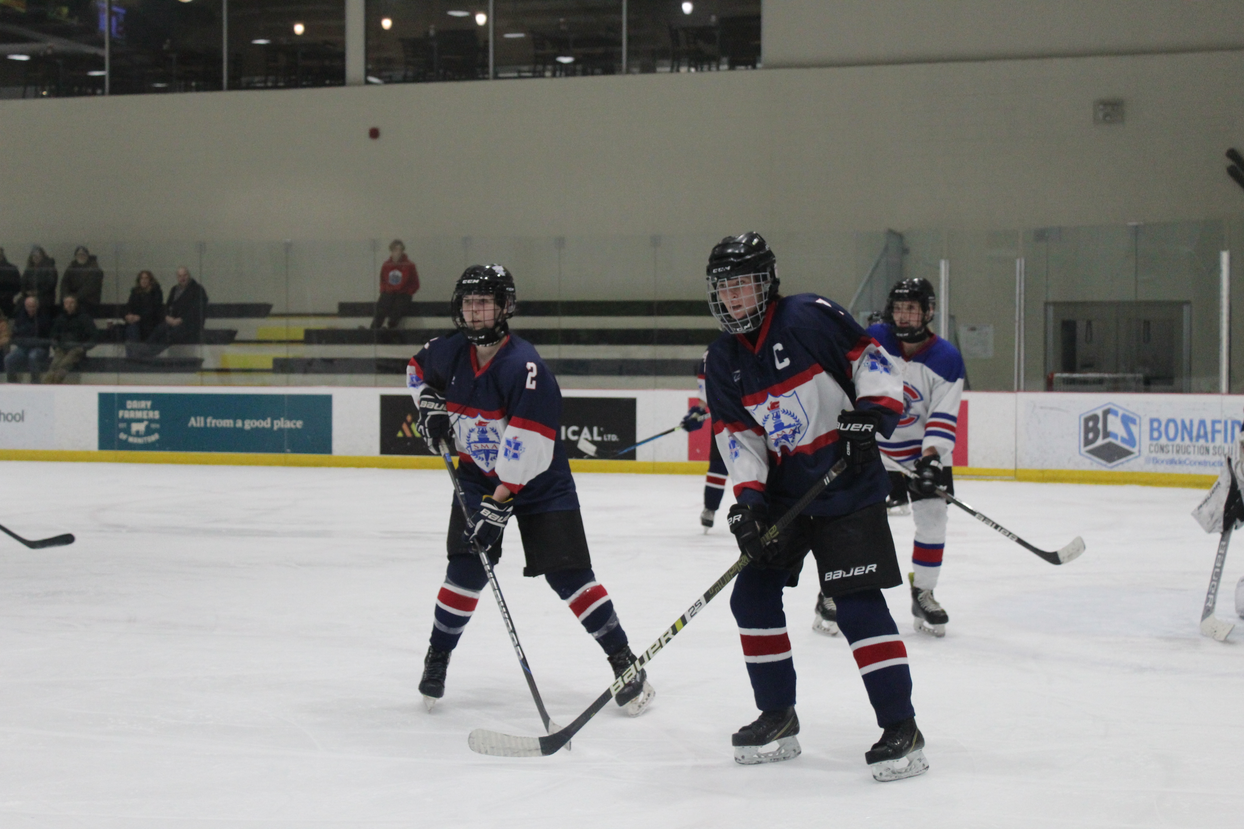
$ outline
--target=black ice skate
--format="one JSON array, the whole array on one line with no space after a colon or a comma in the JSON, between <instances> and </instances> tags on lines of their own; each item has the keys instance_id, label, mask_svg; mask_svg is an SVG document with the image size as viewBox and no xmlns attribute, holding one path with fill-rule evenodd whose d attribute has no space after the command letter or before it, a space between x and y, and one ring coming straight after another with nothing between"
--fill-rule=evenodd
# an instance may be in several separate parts
<instances>
[{"instance_id":1,"label":"black ice skate","mask_svg":"<svg viewBox=\"0 0 1244 829\"><path fill-rule=\"evenodd\" d=\"M826 597L822 594L818 594L814 614L813 631L827 635L836 636L840 632L836 620L836 605L833 599Z\"/></svg>"},{"instance_id":2,"label":"black ice skate","mask_svg":"<svg viewBox=\"0 0 1244 829\"><path fill-rule=\"evenodd\" d=\"M797 738L799 723L794 707L782 709L762 712L758 719L733 734L734 758L737 763L746 765L776 762L795 758L802 752ZM767 751L761 750L768 747Z\"/></svg>"},{"instance_id":3,"label":"black ice skate","mask_svg":"<svg viewBox=\"0 0 1244 829\"><path fill-rule=\"evenodd\" d=\"M424 671L418 689L423 696L426 709L431 711L437 700L443 697L447 666L452 652L438 650L430 646L424 661Z\"/></svg>"},{"instance_id":4,"label":"black ice skate","mask_svg":"<svg viewBox=\"0 0 1244 829\"><path fill-rule=\"evenodd\" d=\"M905 488L897 498L893 493L886 498L885 506L888 514L895 516L905 516L911 514L908 497Z\"/></svg>"},{"instance_id":5,"label":"black ice skate","mask_svg":"<svg viewBox=\"0 0 1244 829\"><path fill-rule=\"evenodd\" d=\"M624 685L622 689L615 696L615 700L628 716L635 717L641 714L655 695L655 691L646 679L646 670L640 669L634 679ZM631 664L637 659L628 646L624 647L607 658L616 678L620 677Z\"/></svg>"},{"instance_id":6,"label":"black ice skate","mask_svg":"<svg viewBox=\"0 0 1244 829\"><path fill-rule=\"evenodd\" d=\"M716 511L706 508L701 512L700 521L705 533L714 526L715 512Z\"/></svg>"},{"instance_id":7,"label":"black ice skate","mask_svg":"<svg viewBox=\"0 0 1244 829\"><path fill-rule=\"evenodd\" d=\"M914 573L909 573L909 580L911 584L912 602L912 612L914 619L914 629L918 632L927 633L939 638L945 637L945 627L948 622L948 614L933 596L933 589L918 589L914 584Z\"/></svg>"},{"instance_id":8,"label":"black ice skate","mask_svg":"<svg viewBox=\"0 0 1244 829\"><path fill-rule=\"evenodd\" d=\"M918 775L928 771L929 765L923 753L925 741L913 717L896 724L886 727L881 738L866 754L866 760L875 779L881 782L888 782Z\"/></svg>"}]
</instances>

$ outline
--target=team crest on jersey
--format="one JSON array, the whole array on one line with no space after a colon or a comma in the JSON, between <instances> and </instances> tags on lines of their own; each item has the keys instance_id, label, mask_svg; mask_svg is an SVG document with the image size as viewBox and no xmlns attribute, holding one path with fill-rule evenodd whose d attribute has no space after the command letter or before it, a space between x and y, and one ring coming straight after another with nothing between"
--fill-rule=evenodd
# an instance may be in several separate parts
<instances>
[{"instance_id":1,"label":"team crest on jersey","mask_svg":"<svg viewBox=\"0 0 1244 829\"><path fill-rule=\"evenodd\" d=\"M504 444L504 458L511 461L517 461L521 456L526 448L525 444L517 437L510 437L505 439Z\"/></svg>"},{"instance_id":2,"label":"team crest on jersey","mask_svg":"<svg viewBox=\"0 0 1244 829\"><path fill-rule=\"evenodd\" d=\"M888 374L893 374L893 368L889 361L882 353L874 352L870 352L866 357L865 371L878 372Z\"/></svg>"},{"instance_id":3,"label":"team crest on jersey","mask_svg":"<svg viewBox=\"0 0 1244 829\"><path fill-rule=\"evenodd\" d=\"M903 397L904 395L904 409L903 414L898 423L897 428L901 428L909 426L917 422L919 418L911 413L912 405L923 400L923 395L910 383L904 382Z\"/></svg>"},{"instance_id":4,"label":"team crest on jersey","mask_svg":"<svg viewBox=\"0 0 1244 829\"><path fill-rule=\"evenodd\" d=\"M467 452L476 465L486 470L490 470L495 466L501 441L499 430L496 423L484 419L480 419L471 423L467 428L466 441Z\"/></svg>"},{"instance_id":5,"label":"team crest on jersey","mask_svg":"<svg viewBox=\"0 0 1244 829\"><path fill-rule=\"evenodd\" d=\"M761 412L756 413L760 425L767 433L774 448L780 452L784 446L788 451L793 451L807 430L809 418L796 390L778 397L769 396Z\"/></svg>"},{"instance_id":6,"label":"team crest on jersey","mask_svg":"<svg viewBox=\"0 0 1244 829\"><path fill-rule=\"evenodd\" d=\"M727 442L727 447L732 460L738 460L740 453L740 447L738 442L734 436L730 435Z\"/></svg>"}]
</instances>

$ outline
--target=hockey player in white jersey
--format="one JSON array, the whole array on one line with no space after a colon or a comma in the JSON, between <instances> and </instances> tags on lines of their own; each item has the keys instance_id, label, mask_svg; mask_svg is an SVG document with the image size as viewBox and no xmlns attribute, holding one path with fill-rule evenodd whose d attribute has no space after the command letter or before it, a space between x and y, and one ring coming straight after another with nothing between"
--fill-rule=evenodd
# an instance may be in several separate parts
<instances>
[{"instance_id":1,"label":"hockey player in white jersey","mask_svg":"<svg viewBox=\"0 0 1244 829\"><path fill-rule=\"evenodd\" d=\"M924 278L899 281L890 291L882 322L870 326L866 332L895 358L904 378L904 412L892 435L877 440L881 452L890 462L913 472L913 478L891 471L892 502L905 501L909 493L915 529L911 571L909 577L915 630L943 637L949 616L933 595L941 568L945 546L948 506L935 492L938 486L953 494L952 456L966 367L957 348L928 329L937 305L932 285ZM820 633L837 634L833 601L818 595L813 628Z\"/></svg>"},{"instance_id":2,"label":"hockey player in white jersey","mask_svg":"<svg viewBox=\"0 0 1244 829\"><path fill-rule=\"evenodd\" d=\"M1244 433L1229 450L1218 478L1201 503L1193 511L1192 515L1207 533L1222 533L1228 529L1238 529L1244 522L1244 500L1241 495L1240 481L1244 480ZM1244 576L1236 584L1234 600L1237 615L1244 620Z\"/></svg>"}]
</instances>

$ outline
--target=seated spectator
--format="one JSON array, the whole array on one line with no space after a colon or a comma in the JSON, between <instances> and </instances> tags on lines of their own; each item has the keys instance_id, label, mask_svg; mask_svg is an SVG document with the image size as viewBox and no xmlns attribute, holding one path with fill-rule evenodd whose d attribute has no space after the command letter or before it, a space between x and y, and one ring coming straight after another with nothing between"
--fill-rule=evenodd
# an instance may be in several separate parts
<instances>
[{"instance_id":1,"label":"seated spectator","mask_svg":"<svg viewBox=\"0 0 1244 829\"><path fill-rule=\"evenodd\" d=\"M387 327L391 329L398 327L402 318L409 312L413 296L419 288L419 277L414 263L406 256L403 241L394 239L389 246L390 256L382 265L380 276L380 295L377 302L375 316L371 324L371 329L380 329L387 317Z\"/></svg>"},{"instance_id":2,"label":"seated spectator","mask_svg":"<svg viewBox=\"0 0 1244 829\"><path fill-rule=\"evenodd\" d=\"M11 340L11 329L9 321L4 313L0 310L0 358L4 355Z\"/></svg>"},{"instance_id":3,"label":"seated spectator","mask_svg":"<svg viewBox=\"0 0 1244 829\"><path fill-rule=\"evenodd\" d=\"M185 344L201 342L208 298L202 286L193 279L188 269L183 266L177 269L177 284L170 289L163 320L158 323L145 343L141 345L132 344L127 348L133 356L156 356L172 344Z\"/></svg>"},{"instance_id":4,"label":"seated spectator","mask_svg":"<svg viewBox=\"0 0 1244 829\"><path fill-rule=\"evenodd\" d=\"M72 295L76 297L79 308L92 316L98 311L102 298L104 274L100 268L96 257L84 246L80 246L75 249L74 259L67 266L60 280L60 297L62 304L67 296Z\"/></svg>"},{"instance_id":5,"label":"seated spectator","mask_svg":"<svg viewBox=\"0 0 1244 829\"><path fill-rule=\"evenodd\" d=\"M95 345L98 337L98 332L91 314L79 305L76 297L70 293L63 300L63 313L54 320L51 327L51 336L54 352L49 369L44 379L47 384L62 384L66 376L82 359L87 351Z\"/></svg>"},{"instance_id":6,"label":"seated spectator","mask_svg":"<svg viewBox=\"0 0 1244 829\"><path fill-rule=\"evenodd\" d=\"M59 277L55 262L41 246L36 245L32 249L24 272L21 279L21 292L26 295L35 295L39 300L40 308L50 315L55 307L55 296Z\"/></svg>"},{"instance_id":7,"label":"seated spectator","mask_svg":"<svg viewBox=\"0 0 1244 829\"><path fill-rule=\"evenodd\" d=\"M18 383L18 372L29 370L32 383L37 383L46 366L50 341L51 320L49 315L41 308L38 296L26 296L22 307L12 320L12 346L4 361L7 383Z\"/></svg>"},{"instance_id":8,"label":"seated spectator","mask_svg":"<svg viewBox=\"0 0 1244 829\"><path fill-rule=\"evenodd\" d=\"M13 316L18 303L21 297L21 274L17 267L8 261L3 248L0 246L0 315L9 318Z\"/></svg>"},{"instance_id":9,"label":"seated spectator","mask_svg":"<svg viewBox=\"0 0 1244 829\"><path fill-rule=\"evenodd\" d=\"M125 339L127 343L139 343L147 341L161 320L164 303L163 290L150 270L142 270L138 274L125 307Z\"/></svg>"}]
</instances>

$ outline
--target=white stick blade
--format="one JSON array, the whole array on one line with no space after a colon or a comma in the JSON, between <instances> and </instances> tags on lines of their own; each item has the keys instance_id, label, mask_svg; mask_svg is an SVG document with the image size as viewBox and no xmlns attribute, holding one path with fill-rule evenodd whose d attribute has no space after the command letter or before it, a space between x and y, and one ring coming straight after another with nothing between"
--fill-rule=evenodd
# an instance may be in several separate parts
<instances>
[{"instance_id":1,"label":"white stick blade","mask_svg":"<svg viewBox=\"0 0 1244 829\"><path fill-rule=\"evenodd\" d=\"M535 757L542 756L539 738L510 735L484 729L476 729L470 732L468 739L468 746L477 753L493 756L508 757Z\"/></svg>"},{"instance_id":2,"label":"white stick blade","mask_svg":"<svg viewBox=\"0 0 1244 829\"><path fill-rule=\"evenodd\" d=\"M597 447L585 437L580 437L576 444L576 448L581 452L591 457L596 457Z\"/></svg>"},{"instance_id":3,"label":"white stick blade","mask_svg":"<svg viewBox=\"0 0 1244 829\"><path fill-rule=\"evenodd\" d=\"M1215 617L1209 616L1202 620L1200 627L1201 633L1218 641L1224 641L1234 628L1234 624L1222 621Z\"/></svg>"},{"instance_id":4,"label":"white stick blade","mask_svg":"<svg viewBox=\"0 0 1244 829\"><path fill-rule=\"evenodd\" d=\"M1058 551L1058 556L1060 563L1067 563L1079 557L1085 550L1085 544L1082 538L1077 536L1074 540Z\"/></svg>"}]
</instances>

